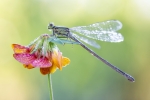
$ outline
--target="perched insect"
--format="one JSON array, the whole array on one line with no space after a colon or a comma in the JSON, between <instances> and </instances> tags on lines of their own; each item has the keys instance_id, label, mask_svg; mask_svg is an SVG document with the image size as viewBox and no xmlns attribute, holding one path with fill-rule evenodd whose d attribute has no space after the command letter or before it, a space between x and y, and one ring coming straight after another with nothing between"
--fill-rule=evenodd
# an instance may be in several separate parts
<instances>
[{"instance_id":1,"label":"perched insect","mask_svg":"<svg viewBox=\"0 0 150 100\"><path fill-rule=\"evenodd\" d=\"M97 44L94 40L90 40L84 37L83 36L87 36L86 37L98 40L110 42L120 42L124 40L123 36L120 33L116 32L122 28L122 23L120 21L116 20L110 20L108 21L100 22L96 23L86 26L79 26L71 28L56 26L52 23L49 24L48 27L49 30L52 30L53 34L51 35L56 38L55 40L60 42L60 41L68 43L73 43L80 44L80 45L94 56L110 67L114 70L122 75L130 81L133 82L135 81L133 77L130 75L126 73L121 70L104 59L98 55L93 51L85 45L82 43L84 42L92 46L98 48L100 48L99 44ZM58 38L70 39L74 41L72 41L60 39L61 40L57 39ZM81 34L82 36L80 36L76 34ZM82 40L83 42L81 42Z\"/></svg>"}]
</instances>

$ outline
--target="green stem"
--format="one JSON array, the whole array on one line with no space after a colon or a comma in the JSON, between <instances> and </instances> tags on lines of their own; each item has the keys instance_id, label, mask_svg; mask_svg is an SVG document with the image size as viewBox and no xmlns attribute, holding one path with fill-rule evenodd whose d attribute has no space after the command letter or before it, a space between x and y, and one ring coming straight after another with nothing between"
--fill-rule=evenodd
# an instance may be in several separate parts
<instances>
[{"instance_id":1,"label":"green stem","mask_svg":"<svg viewBox=\"0 0 150 100\"><path fill-rule=\"evenodd\" d=\"M54 100L53 95L52 85L51 74L48 74L48 79L49 91L50 100Z\"/></svg>"}]
</instances>

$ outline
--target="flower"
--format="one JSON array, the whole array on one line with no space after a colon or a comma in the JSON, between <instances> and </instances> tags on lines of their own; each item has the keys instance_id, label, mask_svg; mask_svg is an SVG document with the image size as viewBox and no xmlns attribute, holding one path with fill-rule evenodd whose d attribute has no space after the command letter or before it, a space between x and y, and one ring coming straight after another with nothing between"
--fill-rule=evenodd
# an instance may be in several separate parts
<instances>
[{"instance_id":1,"label":"flower","mask_svg":"<svg viewBox=\"0 0 150 100\"><path fill-rule=\"evenodd\" d=\"M61 52L60 52L58 48L53 42L48 42L49 38L52 38L49 35L45 34L43 35L42 35L36 39L27 46L23 46L18 44L12 44L12 47L14 52L13 57L18 61L23 64L24 67L28 69L37 68L35 67L40 68L40 72L44 75L48 74L53 73L57 70L56 69L62 70L62 68L70 63L70 59L66 57L63 57Z\"/></svg>"}]
</instances>

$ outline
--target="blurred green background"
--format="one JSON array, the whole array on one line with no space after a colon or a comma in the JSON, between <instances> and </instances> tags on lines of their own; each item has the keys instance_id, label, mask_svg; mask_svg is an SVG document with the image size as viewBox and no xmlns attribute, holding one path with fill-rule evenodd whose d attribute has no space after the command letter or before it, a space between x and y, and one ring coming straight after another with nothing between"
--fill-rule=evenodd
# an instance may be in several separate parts
<instances>
[{"instance_id":1,"label":"blurred green background","mask_svg":"<svg viewBox=\"0 0 150 100\"><path fill-rule=\"evenodd\" d=\"M36 69L30 70L23 68L22 64L18 62L12 57L13 51L11 48L11 43L16 43L24 45L28 45L31 41L40 35L44 33L52 33L46 29L49 22L53 22L57 25L60 25L69 27L87 25L97 22L114 19L121 20L123 27L120 31L124 37L124 41L120 43L112 43L97 41L101 46L101 49L97 49L90 47L98 54L104 58L124 71L132 75L136 80L134 83L129 82L123 77L114 71L106 65L94 57L78 45L58 45L59 49L63 52L63 55L71 59L71 63L61 71L57 70L52 76L53 82L54 99L57 100L150 100L150 32L150 0L0 0L0 47L1 45L0 54L0 100L49 100L49 93L48 89L47 76L41 75L38 68Z\"/></svg>"}]
</instances>

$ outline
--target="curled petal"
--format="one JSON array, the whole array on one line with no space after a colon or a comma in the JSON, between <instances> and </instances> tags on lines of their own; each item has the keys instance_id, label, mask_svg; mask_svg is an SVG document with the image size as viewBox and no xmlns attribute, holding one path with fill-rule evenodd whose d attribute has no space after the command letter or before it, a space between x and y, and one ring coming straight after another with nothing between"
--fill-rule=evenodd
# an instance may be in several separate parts
<instances>
[{"instance_id":1,"label":"curled petal","mask_svg":"<svg viewBox=\"0 0 150 100\"><path fill-rule=\"evenodd\" d=\"M57 67L61 70L62 70L62 57L63 59L62 54L61 52L58 52L58 56L57 57L58 63Z\"/></svg>"},{"instance_id":2,"label":"curled petal","mask_svg":"<svg viewBox=\"0 0 150 100\"><path fill-rule=\"evenodd\" d=\"M54 73L56 71L57 67L57 66L54 65L50 67L50 73Z\"/></svg>"},{"instance_id":3,"label":"curled petal","mask_svg":"<svg viewBox=\"0 0 150 100\"><path fill-rule=\"evenodd\" d=\"M37 67L44 68L49 67L53 64L46 58L39 58L41 59L37 59L32 62L32 66Z\"/></svg>"},{"instance_id":4,"label":"curled petal","mask_svg":"<svg viewBox=\"0 0 150 100\"><path fill-rule=\"evenodd\" d=\"M45 68L40 68L40 72L44 75L49 74L51 74L55 72L57 68L57 66L53 65L51 67Z\"/></svg>"},{"instance_id":5,"label":"curled petal","mask_svg":"<svg viewBox=\"0 0 150 100\"><path fill-rule=\"evenodd\" d=\"M51 67L46 67L48 68L40 68L40 70L41 74L45 75L50 73L50 72L49 68Z\"/></svg>"},{"instance_id":6,"label":"curled petal","mask_svg":"<svg viewBox=\"0 0 150 100\"><path fill-rule=\"evenodd\" d=\"M61 62L62 56L61 52L56 52L55 50L52 54L52 60L55 66L56 65L59 69L63 69L61 68L62 66Z\"/></svg>"},{"instance_id":7,"label":"curled petal","mask_svg":"<svg viewBox=\"0 0 150 100\"><path fill-rule=\"evenodd\" d=\"M27 47L16 44L12 44L12 47L14 51L14 53L28 53L29 52L29 48Z\"/></svg>"},{"instance_id":8,"label":"curled petal","mask_svg":"<svg viewBox=\"0 0 150 100\"><path fill-rule=\"evenodd\" d=\"M68 65L70 63L70 59L66 57L63 57L61 52L57 51L54 51L52 54L52 59L53 65L56 65L61 71L62 69L62 67Z\"/></svg>"},{"instance_id":9,"label":"curled petal","mask_svg":"<svg viewBox=\"0 0 150 100\"><path fill-rule=\"evenodd\" d=\"M15 53L17 54L13 54L14 58L21 63L27 65L31 64L36 58L33 54L25 54Z\"/></svg>"},{"instance_id":10,"label":"curled petal","mask_svg":"<svg viewBox=\"0 0 150 100\"><path fill-rule=\"evenodd\" d=\"M62 66L65 66L69 64L70 63L70 59L66 57L63 57L62 60Z\"/></svg>"},{"instance_id":11,"label":"curled petal","mask_svg":"<svg viewBox=\"0 0 150 100\"><path fill-rule=\"evenodd\" d=\"M28 69L30 69L34 68L31 64L27 65L23 64L24 67Z\"/></svg>"}]
</instances>

